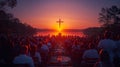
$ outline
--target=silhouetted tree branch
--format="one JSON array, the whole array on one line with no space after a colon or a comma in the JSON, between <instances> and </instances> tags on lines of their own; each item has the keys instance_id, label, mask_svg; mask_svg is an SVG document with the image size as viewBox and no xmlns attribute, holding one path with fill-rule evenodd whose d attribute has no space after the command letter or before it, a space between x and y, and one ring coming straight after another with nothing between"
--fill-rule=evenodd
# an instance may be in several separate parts
<instances>
[{"instance_id":1,"label":"silhouetted tree branch","mask_svg":"<svg viewBox=\"0 0 120 67\"><path fill-rule=\"evenodd\" d=\"M36 31L36 29L29 25L21 23L21 20L20 22L19 18L14 17L13 14L9 13L8 13L4 10L5 8L5 6L11 7L12 8L16 6L17 2L16 0L3 0L5 1L0 1L0 33L7 33L12 34L13 33L21 35L31 35L35 33Z\"/></svg>"},{"instance_id":2,"label":"silhouetted tree branch","mask_svg":"<svg viewBox=\"0 0 120 67\"><path fill-rule=\"evenodd\" d=\"M120 8L117 7L117 6L113 6L109 8L102 8L100 13L99 14L99 18L98 18L100 23L104 24L103 25L103 26L107 26L111 24L119 23L120 21Z\"/></svg>"},{"instance_id":3,"label":"silhouetted tree branch","mask_svg":"<svg viewBox=\"0 0 120 67\"><path fill-rule=\"evenodd\" d=\"M0 9L4 9L5 5L6 6L13 8L17 5L17 0L2 0L4 1L0 1Z\"/></svg>"}]
</instances>

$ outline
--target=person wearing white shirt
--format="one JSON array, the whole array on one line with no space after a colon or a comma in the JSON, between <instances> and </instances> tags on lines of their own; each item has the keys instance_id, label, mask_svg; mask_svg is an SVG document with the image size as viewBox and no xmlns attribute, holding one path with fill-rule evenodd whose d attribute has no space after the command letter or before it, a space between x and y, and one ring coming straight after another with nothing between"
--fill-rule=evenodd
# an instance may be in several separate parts
<instances>
[{"instance_id":1,"label":"person wearing white shirt","mask_svg":"<svg viewBox=\"0 0 120 67\"><path fill-rule=\"evenodd\" d=\"M90 50L86 50L84 53L82 58L84 59L87 58L99 58L99 55L96 49L88 49Z\"/></svg>"},{"instance_id":2,"label":"person wearing white shirt","mask_svg":"<svg viewBox=\"0 0 120 67\"><path fill-rule=\"evenodd\" d=\"M108 52L109 53L111 62L113 62L114 52L113 51L117 48L116 44L111 38L112 34L111 36L111 32L105 32L104 37L106 38L104 39L99 41L98 46L99 49L102 49Z\"/></svg>"},{"instance_id":3,"label":"person wearing white shirt","mask_svg":"<svg viewBox=\"0 0 120 67\"><path fill-rule=\"evenodd\" d=\"M99 58L99 56L98 52L95 48L93 44L90 44L89 47L89 49L84 52L82 57L83 59L90 58Z\"/></svg>"},{"instance_id":4,"label":"person wearing white shirt","mask_svg":"<svg viewBox=\"0 0 120 67\"><path fill-rule=\"evenodd\" d=\"M20 55L15 57L13 61L13 64L26 64L30 66L28 67L34 67L34 63L32 58L29 56L27 56L28 51L28 47L24 45L23 47L23 44L20 48Z\"/></svg>"},{"instance_id":5,"label":"person wearing white shirt","mask_svg":"<svg viewBox=\"0 0 120 67\"><path fill-rule=\"evenodd\" d=\"M48 41L47 45L49 48L50 50L51 46L51 43L49 42Z\"/></svg>"},{"instance_id":6,"label":"person wearing white shirt","mask_svg":"<svg viewBox=\"0 0 120 67\"><path fill-rule=\"evenodd\" d=\"M41 47L41 51L40 51L42 62L43 67L46 67L47 65L48 57L49 49L47 45L45 44L44 43Z\"/></svg>"},{"instance_id":7,"label":"person wearing white shirt","mask_svg":"<svg viewBox=\"0 0 120 67\"><path fill-rule=\"evenodd\" d=\"M45 52L49 52L49 49L47 45L45 44L44 43L41 47L41 51Z\"/></svg>"},{"instance_id":8,"label":"person wearing white shirt","mask_svg":"<svg viewBox=\"0 0 120 67\"><path fill-rule=\"evenodd\" d=\"M41 56L39 52L37 50L37 45L33 45L32 47L31 45L31 50L30 54L32 55L29 55L33 58L34 62L34 63L38 63L41 64Z\"/></svg>"},{"instance_id":9,"label":"person wearing white shirt","mask_svg":"<svg viewBox=\"0 0 120 67\"><path fill-rule=\"evenodd\" d=\"M81 65L86 66L84 67L89 67L87 66L91 67L95 64L94 63L98 61L99 57L98 51L96 50L94 44L90 44L89 47L90 48L83 53ZM89 65L89 63L90 63L90 64Z\"/></svg>"}]
</instances>

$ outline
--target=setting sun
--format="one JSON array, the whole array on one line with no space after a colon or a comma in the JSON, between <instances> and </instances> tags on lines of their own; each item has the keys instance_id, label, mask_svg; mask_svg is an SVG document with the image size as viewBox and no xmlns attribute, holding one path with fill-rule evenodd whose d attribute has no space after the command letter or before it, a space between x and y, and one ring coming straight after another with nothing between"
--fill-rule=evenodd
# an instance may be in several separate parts
<instances>
[{"instance_id":1,"label":"setting sun","mask_svg":"<svg viewBox=\"0 0 120 67\"><path fill-rule=\"evenodd\" d=\"M62 29L60 28L58 28L58 32L62 32Z\"/></svg>"}]
</instances>

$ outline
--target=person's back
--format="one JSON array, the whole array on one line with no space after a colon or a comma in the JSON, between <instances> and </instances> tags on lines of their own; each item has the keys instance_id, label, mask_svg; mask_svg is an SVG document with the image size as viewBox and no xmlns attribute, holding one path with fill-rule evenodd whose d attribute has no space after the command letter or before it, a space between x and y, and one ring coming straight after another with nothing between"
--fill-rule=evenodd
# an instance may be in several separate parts
<instances>
[{"instance_id":1,"label":"person's back","mask_svg":"<svg viewBox=\"0 0 120 67\"><path fill-rule=\"evenodd\" d=\"M41 51L44 52L49 52L49 49L47 45L45 44L44 43L41 47Z\"/></svg>"},{"instance_id":2,"label":"person's back","mask_svg":"<svg viewBox=\"0 0 120 67\"><path fill-rule=\"evenodd\" d=\"M94 63L96 63L98 61L99 57L98 51L96 50L94 44L90 43L89 45L89 49L87 50L83 53L81 65L85 66L86 67L93 67Z\"/></svg>"},{"instance_id":3,"label":"person's back","mask_svg":"<svg viewBox=\"0 0 120 67\"><path fill-rule=\"evenodd\" d=\"M34 67L34 63L31 57L30 57L26 55L28 52L28 47L26 46L21 46L20 51L20 55L15 57L13 61L13 64L28 64L29 66L30 67Z\"/></svg>"},{"instance_id":4,"label":"person's back","mask_svg":"<svg viewBox=\"0 0 120 67\"><path fill-rule=\"evenodd\" d=\"M42 50L40 51L42 62L42 66L45 67L47 66L48 58L49 49L47 45L45 44L43 44L40 49Z\"/></svg>"},{"instance_id":5,"label":"person's back","mask_svg":"<svg viewBox=\"0 0 120 67\"><path fill-rule=\"evenodd\" d=\"M13 62L15 64L27 64L31 66L29 67L34 67L33 64L32 58L28 56L24 55L20 55L16 57L15 58Z\"/></svg>"},{"instance_id":6,"label":"person's back","mask_svg":"<svg viewBox=\"0 0 120 67\"><path fill-rule=\"evenodd\" d=\"M33 45L32 47L31 45L31 50L30 55L32 58L34 62L34 63L41 64L41 56L39 52L38 53L37 48L38 50L37 45Z\"/></svg>"},{"instance_id":7,"label":"person's back","mask_svg":"<svg viewBox=\"0 0 120 67\"><path fill-rule=\"evenodd\" d=\"M96 49L88 49L90 50L86 50L84 53L82 58L84 59L87 58L99 58L99 55Z\"/></svg>"},{"instance_id":8,"label":"person's back","mask_svg":"<svg viewBox=\"0 0 120 67\"><path fill-rule=\"evenodd\" d=\"M99 61L95 63L94 67L113 67L113 63L110 61L110 57L107 51L103 50L101 50L99 56L100 54L100 60Z\"/></svg>"},{"instance_id":9,"label":"person's back","mask_svg":"<svg viewBox=\"0 0 120 67\"><path fill-rule=\"evenodd\" d=\"M109 52L114 50L116 47L115 42L113 40L109 39L104 39L100 41L98 45L98 48L101 48Z\"/></svg>"},{"instance_id":10,"label":"person's back","mask_svg":"<svg viewBox=\"0 0 120 67\"><path fill-rule=\"evenodd\" d=\"M105 31L104 38L105 39L100 40L98 44L98 49L102 49L108 52L108 53L110 57L110 61L113 62L114 52L113 52L117 47L116 48L116 43L112 40L111 35L112 37L112 33L108 31L106 33Z\"/></svg>"},{"instance_id":11,"label":"person's back","mask_svg":"<svg viewBox=\"0 0 120 67\"><path fill-rule=\"evenodd\" d=\"M90 48L84 52L82 57L83 59L88 58L99 58L99 56L98 52L95 48L95 44L91 43L89 43L88 47Z\"/></svg>"}]
</instances>

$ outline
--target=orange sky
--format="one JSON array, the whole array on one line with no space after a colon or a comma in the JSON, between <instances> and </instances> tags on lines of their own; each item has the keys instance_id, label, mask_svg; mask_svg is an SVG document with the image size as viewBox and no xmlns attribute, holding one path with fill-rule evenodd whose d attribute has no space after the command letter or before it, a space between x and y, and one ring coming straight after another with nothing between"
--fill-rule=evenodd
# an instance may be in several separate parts
<instances>
[{"instance_id":1,"label":"orange sky","mask_svg":"<svg viewBox=\"0 0 120 67\"><path fill-rule=\"evenodd\" d=\"M58 28L58 24L55 22L59 20L59 18L63 20L65 22L62 24L62 28L65 29L81 29L89 27L100 26L100 24L98 22L98 15L102 7L107 7L116 4L120 4L119 0L113 1L114 0L109 1L111 0L98 0L100 1L96 0L83 0L85 1L81 0L35 0L37 1L33 0L26 0L22 1L24 0L19 0L17 6L17 7L10 11L17 17L20 18L21 21L25 23L29 24L36 28L49 29L54 29Z\"/></svg>"}]
</instances>

